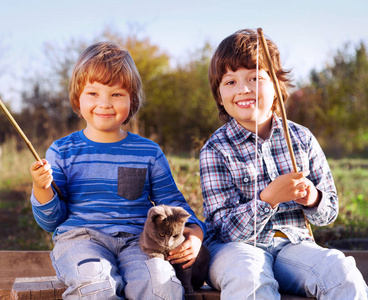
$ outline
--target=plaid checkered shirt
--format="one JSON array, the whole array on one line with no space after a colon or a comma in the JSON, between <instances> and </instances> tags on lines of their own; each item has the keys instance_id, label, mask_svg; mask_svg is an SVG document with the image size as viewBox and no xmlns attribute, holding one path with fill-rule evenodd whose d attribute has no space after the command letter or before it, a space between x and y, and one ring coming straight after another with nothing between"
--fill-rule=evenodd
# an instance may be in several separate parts
<instances>
[{"instance_id":1,"label":"plaid checkered shirt","mask_svg":"<svg viewBox=\"0 0 368 300\"><path fill-rule=\"evenodd\" d=\"M204 215L206 219L207 231L206 244L215 238L227 242L245 242L253 244L255 234L257 244L269 245L276 231L282 231L289 238L292 243L299 243L304 240L313 240L306 228L303 211L311 224L318 226L324 226L330 224L336 219L338 212L338 198L332 175L326 158L316 139L308 129L288 120L288 125L298 171L310 170L308 178L323 195L318 207L308 208L293 201L281 203L274 209L267 203L259 199L259 195L267 185L279 176L293 171L290 155L288 150L281 119L274 115L272 121L270 136L265 140L258 138L258 153L256 162L256 135L238 124L236 120L232 119L216 131L202 148L200 156L200 168L202 192L204 199Z\"/></svg>"}]
</instances>

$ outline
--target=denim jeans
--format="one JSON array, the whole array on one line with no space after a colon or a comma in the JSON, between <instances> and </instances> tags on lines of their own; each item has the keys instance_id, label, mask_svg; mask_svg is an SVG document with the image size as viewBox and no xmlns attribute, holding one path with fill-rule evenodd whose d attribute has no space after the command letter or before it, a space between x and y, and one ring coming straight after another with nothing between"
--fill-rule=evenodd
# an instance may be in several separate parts
<instances>
[{"instance_id":1,"label":"denim jeans","mask_svg":"<svg viewBox=\"0 0 368 300\"><path fill-rule=\"evenodd\" d=\"M148 259L147 255L141 251L138 242L139 236L123 233L116 236L112 236L98 231L86 228L80 228L63 233L55 238L55 246L51 254L51 259L58 278L68 286L63 295L63 299L94 299L98 300L119 299L130 299L135 300L148 299L184 299L184 290L180 282L175 275L175 271L169 262L158 258Z\"/></svg>"},{"instance_id":2,"label":"denim jeans","mask_svg":"<svg viewBox=\"0 0 368 300\"><path fill-rule=\"evenodd\" d=\"M221 299L232 300L250 299L281 300L280 291L301 296L315 297L322 300L348 300L352 299L361 300L367 300L368 288L361 274L357 268L353 257L345 257L341 251L323 248L314 243L306 242L295 245L285 238L274 238L271 246L262 248L240 242L224 243L215 240L209 244L212 259L210 264L208 284L221 291Z\"/></svg>"}]
</instances>

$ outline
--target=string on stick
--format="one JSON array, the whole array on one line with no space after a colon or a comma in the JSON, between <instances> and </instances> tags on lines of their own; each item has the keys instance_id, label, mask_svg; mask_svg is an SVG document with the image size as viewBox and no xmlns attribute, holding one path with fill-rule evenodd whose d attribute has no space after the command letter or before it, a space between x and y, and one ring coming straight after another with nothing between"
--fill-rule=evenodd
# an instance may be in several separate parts
<instances>
[{"instance_id":1,"label":"string on stick","mask_svg":"<svg viewBox=\"0 0 368 300\"><path fill-rule=\"evenodd\" d=\"M254 177L255 175L254 182L255 180L254 197L255 201L254 202L254 213L256 217L255 216L254 227L254 247L256 247L257 229L257 199L258 189L257 191L258 184L257 180L258 176L258 169L257 171L258 165L258 96L259 88L258 90L259 76L259 58L258 60L259 54L259 47L258 34L257 37L257 46L256 73L256 113L256 118L255 123L256 121L255 132L256 137L255 146L255 172Z\"/></svg>"},{"instance_id":2,"label":"string on stick","mask_svg":"<svg viewBox=\"0 0 368 300\"><path fill-rule=\"evenodd\" d=\"M287 120L285 108L278 80L275 73L272 62L271 57L269 53L268 47L264 36L262 28L257 29L258 34L261 38L260 40L262 45L262 49L265 57L269 73L273 81L274 87L278 101L281 111L281 116L286 140L293 167L294 173L298 172L296 161L293 150L290 137L289 129L287 125ZM310 237L313 237L311 226L303 211L306 226L308 229Z\"/></svg>"},{"instance_id":3,"label":"string on stick","mask_svg":"<svg viewBox=\"0 0 368 300\"><path fill-rule=\"evenodd\" d=\"M259 38L257 33L257 37L256 66L256 118L255 123L256 121L255 132L256 137L255 146L255 171L254 178L255 176L254 182L255 180L254 197L254 217L255 215L254 222L254 247L258 246L257 245L257 214L258 216L257 210L258 180L258 144L258 111L259 85ZM253 300L256 300L256 275L254 272L253 281ZM254 253L254 257L253 258L255 262L256 260L256 256Z\"/></svg>"},{"instance_id":4,"label":"string on stick","mask_svg":"<svg viewBox=\"0 0 368 300\"><path fill-rule=\"evenodd\" d=\"M24 133L23 131L4 104L0 98L0 106L3 111L10 122L24 141L31 152L36 159L38 161L43 165L42 159L40 157L34 148L32 144ZM57 186L54 181L52 181L52 185L57 193L58 193L59 197L62 198L62 194Z\"/></svg>"}]
</instances>

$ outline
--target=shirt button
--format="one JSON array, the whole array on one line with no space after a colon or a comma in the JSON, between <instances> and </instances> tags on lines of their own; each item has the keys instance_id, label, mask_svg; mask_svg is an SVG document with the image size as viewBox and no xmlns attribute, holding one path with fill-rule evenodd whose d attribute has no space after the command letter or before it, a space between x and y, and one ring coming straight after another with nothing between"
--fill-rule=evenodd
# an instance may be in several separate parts
<instances>
[{"instance_id":1,"label":"shirt button","mask_svg":"<svg viewBox=\"0 0 368 300\"><path fill-rule=\"evenodd\" d=\"M267 213L271 210L269 208L265 208L264 211L266 213Z\"/></svg>"},{"instance_id":2,"label":"shirt button","mask_svg":"<svg viewBox=\"0 0 368 300\"><path fill-rule=\"evenodd\" d=\"M244 180L244 184L245 183L249 182L249 178L248 177L244 177L243 182Z\"/></svg>"}]
</instances>

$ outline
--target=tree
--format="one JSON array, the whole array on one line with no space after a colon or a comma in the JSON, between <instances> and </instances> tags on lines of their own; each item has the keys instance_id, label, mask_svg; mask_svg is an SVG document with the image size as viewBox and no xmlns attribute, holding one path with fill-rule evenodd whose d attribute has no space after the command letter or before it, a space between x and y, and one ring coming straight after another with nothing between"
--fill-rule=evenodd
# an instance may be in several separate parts
<instances>
[{"instance_id":1,"label":"tree","mask_svg":"<svg viewBox=\"0 0 368 300\"><path fill-rule=\"evenodd\" d=\"M344 155L363 155L368 148L368 119L366 118L368 111L367 101L368 95L368 57L365 45L361 42L355 49L351 50L351 45L347 44L340 50L338 50L331 63L326 68L319 72L313 70L310 75L310 83L303 86L291 96L291 104L288 105L288 116L310 128L317 136L322 146L328 154L336 157L340 157Z\"/></svg>"},{"instance_id":2,"label":"tree","mask_svg":"<svg viewBox=\"0 0 368 300\"><path fill-rule=\"evenodd\" d=\"M206 44L202 49L190 54L190 59L187 63L180 65L168 72L161 75L159 81L155 82L148 98L147 105L142 111L141 118L145 123L145 132L148 132L150 136L157 137L157 142L165 147L165 151L172 152L187 152L193 150L195 142L202 141L207 138L219 125L216 106L211 94L209 86L207 73L211 50L210 44Z\"/></svg>"},{"instance_id":3,"label":"tree","mask_svg":"<svg viewBox=\"0 0 368 300\"><path fill-rule=\"evenodd\" d=\"M144 105L136 117L136 121L132 120L126 129L137 132L157 142L168 152L189 152L195 147L199 148L215 129L221 125L218 119L218 112L210 91L207 72L212 50L211 46L207 43L203 47L191 53L187 62L171 68L169 55L154 44L146 37L141 38L133 31L128 35L124 35L107 28L90 42L72 40L63 46L45 44L45 53L47 60L47 71L29 81L29 85L23 92L24 110L23 114L29 122L35 122L31 127L36 137L46 130L50 139L55 139L77 129L80 125L79 119L71 110L68 98L69 79L76 60L80 53L90 44L106 40L115 42L129 50L136 64L142 80L146 100Z\"/></svg>"}]
</instances>

